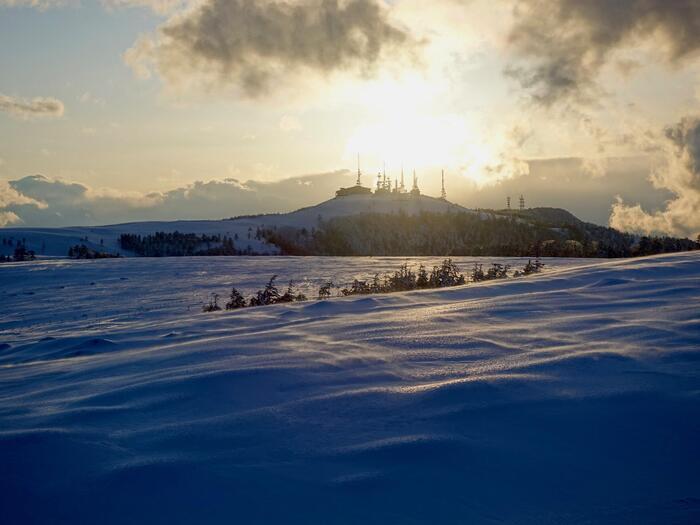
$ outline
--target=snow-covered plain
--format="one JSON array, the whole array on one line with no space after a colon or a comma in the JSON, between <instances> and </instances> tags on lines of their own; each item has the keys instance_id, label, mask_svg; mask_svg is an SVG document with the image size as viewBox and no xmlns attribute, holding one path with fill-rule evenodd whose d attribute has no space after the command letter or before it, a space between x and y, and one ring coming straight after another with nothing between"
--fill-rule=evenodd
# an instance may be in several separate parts
<instances>
[{"instance_id":1,"label":"snow-covered plain","mask_svg":"<svg viewBox=\"0 0 700 525\"><path fill-rule=\"evenodd\" d=\"M238 281L248 290L274 272L285 278L325 279L341 273L343 259L235 258L61 261L1 265L2 312L0 320L0 523L655 523L699 523L700 514L700 252L628 260L584 261L552 268L540 276L440 290L331 300L209 314L198 311L203 296ZM393 269L401 259L346 260L346 274L382 264Z\"/></svg>"}]
</instances>

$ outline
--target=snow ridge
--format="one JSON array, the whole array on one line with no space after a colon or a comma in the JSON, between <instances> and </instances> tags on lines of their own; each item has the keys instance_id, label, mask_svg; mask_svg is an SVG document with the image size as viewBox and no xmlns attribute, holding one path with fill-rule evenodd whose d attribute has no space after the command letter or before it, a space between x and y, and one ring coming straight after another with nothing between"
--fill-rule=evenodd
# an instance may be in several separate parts
<instances>
[{"instance_id":1,"label":"snow ridge","mask_svg":"<svg viewBox=\"0 0 700 525\"><path fill-rule=\"evenodd\" d=\"M85 332L67 330L48 339L0 338L0 521L7 523L241 522L316 523L692 523L700 521L700 397L700 254L694 252L561 268L533 277L447 289L276 306L210 315L192 312L187 318L150 312ZM15 298L4 297L10 317Z\"/></svg>"}]
</instances>

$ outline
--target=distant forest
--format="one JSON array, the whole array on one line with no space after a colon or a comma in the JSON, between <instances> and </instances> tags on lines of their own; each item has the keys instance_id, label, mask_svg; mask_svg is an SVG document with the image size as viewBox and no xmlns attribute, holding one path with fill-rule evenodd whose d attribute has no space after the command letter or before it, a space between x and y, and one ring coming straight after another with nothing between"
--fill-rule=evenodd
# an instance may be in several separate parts
<instances>
[{"instance_id":1,"label":"distant forest","mask_svg":"<svg viewBox=\"0 0 700 525\"><path fill-rule=\"evenodd\" d=\"M150 235L122 234L119 238L119 244L121 248L135 253L140 256L151 257L194 256L209 256L242 255L247 253L236 250L233 239L227 236L213 235L200 235L189 233L181 233L177 231L172 233L160 232Z\"/></svg>"},{"instance_id":2,"label":"distant forest","mask_svg":"<svg viewBox=\"0 0 700 525\"><path fill-rule=\"evenodd\" d=\"M699 249L698 243L690 240L667 237L641 237L581 221L564 210L542 208L517 212L499 213L489 212L423 213L418 215L392 214L365 214L322 221L312 230L291 227L264 229L263 235L267 241L276 245L287 255L378 256L489 256L568 257L629 257Z\"/></svg>"}]
</instances>

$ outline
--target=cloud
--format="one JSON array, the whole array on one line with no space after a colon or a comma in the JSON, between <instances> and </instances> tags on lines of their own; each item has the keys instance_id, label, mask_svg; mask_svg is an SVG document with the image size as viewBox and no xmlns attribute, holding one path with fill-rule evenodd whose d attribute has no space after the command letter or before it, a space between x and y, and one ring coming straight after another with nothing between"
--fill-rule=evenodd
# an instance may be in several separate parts
<instances>
[{"instance_id":1,"label":"cloud","mask_svg":"<svg viewBox=\"0 0 700 525\"><path fill-rule=\"evenodd\" d=\"M10 208L20 207L26 205L30 205L37 209L45 208L45 204L41 202L26 196L19 192L6 181L0 181L0 228L12 224L22 223L21 218Z\"/></svg>"},{"instance_id":2,"label":"cloud","mask_svg":"<svg viewBox=\"0 0 700 525\"><path fill-rule=\"evenodd\" d=\"M279 126L280 130L286 132L290 132L299 131L303 129L302 125L298 118L289 115L285 115L280 119Z\"/></svg>"},{"instance_id":3,"label":"cloud","mask_svg":"<svg viewBox=\"0 0 700 525\"><path fill-rule=\"evenodd\" d=\"M561 101L590 103L601 93L597 81L602 68L613 59L614 52L621 48L651 41L660 50L663 61L670 65L678 65L695 57L700 49L700 2L688 0L517 0L514 15L515 22L508 37L510 48L516 52L521 61L508 67L505 72L518 80L531 96L533 101L546 107Z\"/></svg>"},{"instance_id":4,"label":"cloud","mask_svg":"<svg viewBox=\"0 0 700 525\"><path fill-rule=\"evenodd\" d=\"M139 8L143 7L148 8L161 15L170 13L177 9L192 3L192 0L102 0L102 4L108 9L131 8Z\"/></svg>"},{"instance_id":5,"label":"cloud","mask_svg":"<svg viewBox=\"0 0 700 525\"><path fill-rule=\"evenodd\" d=\"M105 224L144 220L217 219L246 214L290 211L328 199L337 188L351 183L352 175L345 170L323 174L302 176L269 183L253 181L241 182L235 179L214 180L206 182L200 181L168 191L147 193L125 192L109 189L94 189L82 184L53 179L39 175L29 176L0 185L0 214L6 214L6 219L22 223L27 226L64 226Z\"/></svg>"},{"instance_id":6,"label":"cloud","mask_svg":"<svg viewBox=\"0 0 700 525\"><path fill-rule=\"evenodd\" d=\"M646 233L661 233L692 236L700 234L700 117L686 117L674 126L667 127L664 134L665 141L662 147L665 154L665 162L653 172L651 179L655 186L669 190L676 197L667 202L665 209L649 214L639 205L627 206L621 198L614 204L610 222L613 227Z\"/></svg>"},{"instance_id":7,"label":"cloud","mask_svg":"<svg viewBox=\"0 0 700 525\"><path fill-rule=\"evenodd\" d=\"M101 4L108 10L122 8L146 7L160 14L166 14L171 12L180 7L186 6L195 0L101 0ZM80 0L0 0L0 7L28 7L43 10L60 7L69 6L76 6L80 4Z\"/></svg>"},{"instance_id":8,"label":"cloud","mask_svg":"<svg viewBox=\"0 0 700 525\"><path fill-rule=\"evenodd\" d=\"M70 3L73 3L77 0L0 0L0 7L30 7L43 10L44 9L66 5Z\"/></svg>"},{"instance_id":9,"label":"cloud","mask_svg":"<svg viewBox=\"0 0 700 525\"><path fill-rule=\"evenodd\" d=\"M133 68L138 77L147 77L154 69L171 86L186 86L192 84L194 78L209 88L227 89L233 87L248 97L260 97L290 82L294 75L323 74L345 71L368 75L385 54L401 54L414 43L407 33L389 20L387 10L376 0L300 0L293 2L266 0L206 0L193 8L176 14L160 27L157 35L142 36L124 56L125 62Z\"/></svg>"},{"instance_id":10,"label":"cloud","mask_svg":"<svg viewBox=\"0 0 700 525\"><path fill-rule=\"evenodd\" d=\"M38 97L31 99L23 99L0 94L0 112L5 112L18 117L26 119L32 118L47 117L55 118L63 116L64 112L64 104L59 100L49 97Z\"/></svg>"}]
</instances>

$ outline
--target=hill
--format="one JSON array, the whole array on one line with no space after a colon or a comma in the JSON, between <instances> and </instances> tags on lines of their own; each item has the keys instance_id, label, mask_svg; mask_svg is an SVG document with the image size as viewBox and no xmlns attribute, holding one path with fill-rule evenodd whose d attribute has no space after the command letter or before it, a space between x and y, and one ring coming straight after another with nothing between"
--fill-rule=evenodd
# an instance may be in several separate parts
<instances>
[{"instance_id":1,"label":"hill","mask_svg":"<svg viewBox=\"0 0 700 525\"><path fill-rule=\"evenodd\" d=\"M40 255L65 257L71 247L84 244L89 251L126 255L193 255L197 253L227 254L368 255L463 255L609 257L650 254L693 249L697 247L693 241L672 238L647 239L581 221L566 210L554 208L537 208L522 210L471 210L447 201L426 196L380 194L339 197L289 213L237 217L215 221L138 222L103 226L63 228L0 228L0 255L10 255L18 242ZM216 248L226 243L236 249L223 251ZM167 235L153 238L159 231Z\"/></svg>"},{"instance_id":2,"label":"hill","mask_svg":"<svg viewBox=\"0 0 700 525\"><path fill-rule=\"evenodd\" d=\"M280 249L256 235L259 228L276 226L306 228L311 229L318 225L319 218L327 219L365 213L403 213L411 215L423 212L443 213L452 210L469 211L461 206L427 196L423 196L399 199L393 196L356 196L331 199L314 206L304 208L290 213L241 216L222 220L209 220L151 221L87 227L37 228L10 227L0 229L0 237L14 242L24 241L28 247L40 255L64 257L72 245L83 244L92 250L134 255L120 246L119 239L121 234L150 235L159 232L238 237L236 244L240 249L262 254L278 254ZM0 254L10 255L14 247L0 244Z\"/></svg>"},{"instance_id":3,"label":"hill","mask_svg":"<svg viewBox=\"0 0 700 525\"><path fill-rule=\"evenodd\" d=\"M283 253L295 255L373 256L478 256L625 257L698 249L698 243L685 239L640 237L581 221L565 210L549 208L536 208L522 211L502 210L473 210L453 209L440 213L421 211L411 215L403 213L367 213L318 221L317 228L282 227L266 228L263 233L268 242L279 246Z\"/></svg>"}]
</instances>

